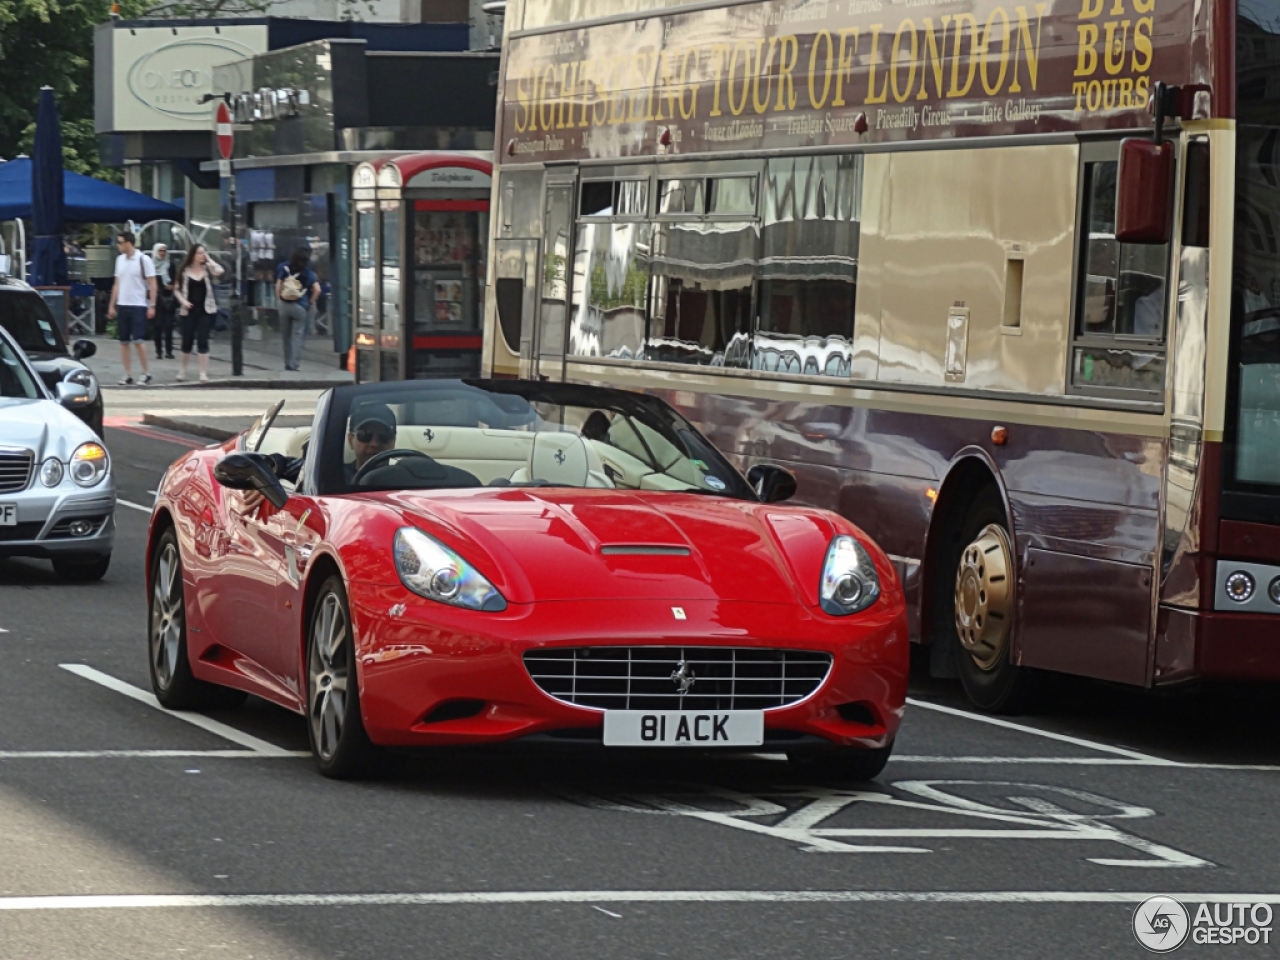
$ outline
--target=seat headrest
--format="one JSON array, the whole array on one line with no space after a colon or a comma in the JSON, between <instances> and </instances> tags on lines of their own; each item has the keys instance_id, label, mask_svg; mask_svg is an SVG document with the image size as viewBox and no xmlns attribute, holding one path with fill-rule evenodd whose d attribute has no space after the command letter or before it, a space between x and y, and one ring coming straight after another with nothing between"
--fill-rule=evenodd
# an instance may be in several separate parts
<instances>
[{"instance_id":1,"label":"seat headrest","mask_svg":"<svg viewBox=\"0 0 1280 960\"><path fill-rule=\"evenodd\" d=\"M587 486L589 463L587 450L581 438L573 434L556 432L536 433L531 448L529 464L529 479L533 481L539 480L579 487Z\"/></svg>"}]
</instances>

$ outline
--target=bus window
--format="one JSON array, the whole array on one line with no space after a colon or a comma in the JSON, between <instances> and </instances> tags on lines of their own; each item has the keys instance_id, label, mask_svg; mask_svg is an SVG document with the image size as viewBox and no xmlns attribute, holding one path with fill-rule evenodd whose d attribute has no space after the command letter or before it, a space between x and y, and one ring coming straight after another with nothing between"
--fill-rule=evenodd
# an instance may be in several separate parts
<instances>
[{"instance_id":1,"label":"bus window","mask_svg":"<svg viewBox=\"0 0 1280 960\"><path fill-rule=\"evenodd\" d=\"M803 282L793 281L766 281L762 286L760 331L756 338L754 354L755 368L790 373L847 377L851 374L855 287L852 282L817 280Z\"/></svg>"},{"instance_id":2,"label":"bus window","mask_svg":"<svg viewBox=\"0 0 1280 960\"><path fill-rule=\"evenodd\" d=\"M770 159L766 170L760 266L759 328L754 339L752 366L758 370L801 375L847 377L851 375L857 268L862 160L860 155Z\"/></svg>"},{"instance_id":3,"label":"bus window","mask_svg":"<svg viewBox=\"0 0 1280 960\"><path fill-rule=\"evenodd\" d=\"M690 220L677 222L660 222L654 226L653 281L646 349L647 359L729 367L749 367L754 269L758 234L754 222Z\"/></svg>"},{"instance_id":4,"label":"bus window","mask_svg":"<svg viewBox=\"0 0 1280 960\"><path fill-rule=\"evenodd\" d=\"M651 225L643 222L618 223L602 222L584 222L579 225L574 259L573 308L569 340L570 353L576 356L636 359L641 355L645 329L651 234Z\"/></svg>"},{"instance_id":5,"label":"bus window","mask_svg":"<svg viewBox=\"0 0 1280 960\"><path fill-rule=\"evenodd\" d=\"M701 216L704 212L704 180L700 178L684 178L663 181L659 182L658 214L672 216L686 215Z\"/></svg>"},{"instance_id":6,"label":"bus window","mask_svg":"<svg viewBox=\"0 0 1280 960\"><path fill-rule=\"evenodd\" d=\"M1165 364L1165 319L1167 307L1168 245L1121 244L1115 238L1115 219L1117 160L1086 160L1083 167L1082 188L1080 275L1075 340L1072 356L1072 386L1089 390L1137 392L1159 396L1163 392ZM1115 144L1102 147L1115 152Z\"/></svg>"},{"instance_id":7,"label":"bus window","mask_svg":"<svg viewBox=\"0 0 1280 960\"><path fill-rule=\"evenodd\" d=\"M722 177L714 178L709 181L709 200L708 213L715 214L755 215L756 210L756 192L757 182L755 176L749 177Z\"/></svg>"}]
</instances>

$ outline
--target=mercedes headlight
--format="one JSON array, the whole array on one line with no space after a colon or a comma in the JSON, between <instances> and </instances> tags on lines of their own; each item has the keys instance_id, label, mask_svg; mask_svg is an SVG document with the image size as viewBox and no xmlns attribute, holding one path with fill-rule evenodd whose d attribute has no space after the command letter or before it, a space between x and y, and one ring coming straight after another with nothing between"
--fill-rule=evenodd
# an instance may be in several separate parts
<instances>
[{"instance_id":1,"label":"mercedes headlight","mask_svg":"<svg viewBox=\"0 0 1280 960\"><path fill-rule=\"evenodd\" d=\"M98 443L90 442L80 445L72 455L69 466L72 478L77 485L84 487L90 487L99 483L107 474L109 461L106 449Z\"/></svg>"},{"instance_id":2,"label":"mercedes headlight","mask_svg":"<svg viewBox=\"0 0 1280 960\"><path fill-rule=\"evenodd\" d=\"M98 381L92 372L84 368L73 370L64 380L82 386L88 391L90 404L96 399L98 388Z\"/></svg>"},{"instance_id":3,"label":"mercedes headlight","mask_svg":"<svg viewBox=\"0 0 1280 960\"><path fill-rule=\"evenodd\" d=\"M57 487L61 482L64 475L64 471L63 464L55 458L50 458L41 465L39 474L42 484L48 487Z\"/></svg>"},{"instance_id":4,"label":"mercedes headlight","mask_svg":"<svg viewBox=\"0 0 1280 960\"><path fill-rule=\"evenodd\" d=\"M860 543L852 536L842 535L833 539L827 553L820 586L820 604L825 612L838 616L848 615L865 609L875 602L880 592L880 585L872 560Z\"/></svg>"},{"instance_id":5,"label":"mercedes headlight","mask_svg":"<svg viewBox=\"0 0 1280 960\"><path fill-rule=\"evenodd\" d=\"M498 612L506 609L505 599L488 580L458 555L433 538L412 526L397 530L394 543L394 553L396 568L405 586L419 595L444 603L476 610Z\"/></svg>"}]
</instances>

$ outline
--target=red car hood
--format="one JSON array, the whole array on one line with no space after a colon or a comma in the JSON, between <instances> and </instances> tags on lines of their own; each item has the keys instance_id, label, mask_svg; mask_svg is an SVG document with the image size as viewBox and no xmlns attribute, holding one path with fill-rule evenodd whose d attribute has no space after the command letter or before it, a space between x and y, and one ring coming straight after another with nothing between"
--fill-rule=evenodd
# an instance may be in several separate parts
<instances>
[{"instance_id":1,"label":"red car hood","mask_svg":"<svg viewBox=\"0 0 1280 960\"><path fill-rule=\"evenodd\" d=\"M542 488L424 495L408 493L387 494L385 502L404 511L405 518L456 550L494 583L510 602L604 599L723 600L815 604L821 561L835 528L820 512L689 494L565 488Z\"/></svg>"}]
</instances>

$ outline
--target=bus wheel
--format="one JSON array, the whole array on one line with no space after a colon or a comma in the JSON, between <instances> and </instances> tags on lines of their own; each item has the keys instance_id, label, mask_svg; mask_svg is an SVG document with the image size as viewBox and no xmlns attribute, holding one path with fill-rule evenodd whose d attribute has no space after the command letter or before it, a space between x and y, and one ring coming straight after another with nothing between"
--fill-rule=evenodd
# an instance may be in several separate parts
<instances>
[{"instance_id":1,"label":"bus wheel","mask_svg":"<svg viewBox=\"0 0 1280 960\"><path fill-rule=\"evenodd\" d=\"M982 710L1006 713L1020 713L1029 701L1035 676L1031 670L1014 665L1010 659L1011 638L1015 611L1013 583L1015 572L1014 555L999 496L992 490L980 495L967 517L958 542L964 544L957 559L953 599L954 635L959 646L956 659L961 682L969 699Z\"/></svg>"}]
</instances>

